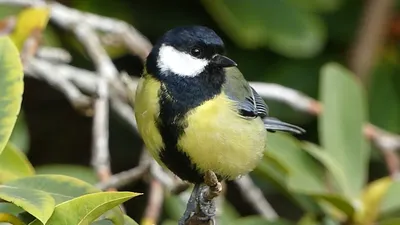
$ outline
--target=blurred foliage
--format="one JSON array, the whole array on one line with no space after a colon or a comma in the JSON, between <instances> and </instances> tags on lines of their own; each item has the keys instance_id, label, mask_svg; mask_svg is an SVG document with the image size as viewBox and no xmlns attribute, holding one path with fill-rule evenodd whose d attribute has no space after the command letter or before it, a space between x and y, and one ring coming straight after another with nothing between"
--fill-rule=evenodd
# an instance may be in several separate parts
<instances>
[{"instance_id":1,"label":"blurred foliage","mask_svg":"<svg viewBox=\"0 0 400 225\"><path fill-rule=\"evenodd\" d=\"M367 87L362 86L345 67L348 51L360 22L363 0L215 0L187 1L103 0L100 5L98 0L63 0L62 3L77 9L123 20L133 25L153 42L168 29L179 25L196 24L206 25L217 31L225 41L228 53L238 64L247 79L281 84L300 91L321 101L325 112L317 119L275 101L267 100L272 115L289 122L298 124L308 129L301 141L284 134L268 134L268 149L259 165L251 175L281 216L278 220L272 221L254 215L254 210L249 212L250 205L235 193L233 198L228 196L222 206L221 225L243 224L304 225L374 224L385 225L400 224L400 183L388 177L385 164L374 147L370 147L361 132L363 124L367 121L395 133L400 133L400 60L398 40L390 35L377 56L377 61L370 74L370 81ZM87 166L73 165L50 159L46 165L35 166L36 172L22 152L28 152L32 142L32 128L28 130L29 118L25 111L19 115L12 136L11 131L15 121L0 124L0 152L6 146L0 157L0 198L10 203L0 203L0 210L24 219L27 213L36 218L28 217L31 224L49 221L45 224L80 223L75 219L85 217L91 222L103 214L102 219L91 224L137 224L115 207L135 195L134 193L104 193L91 186L97 182L93 170ZM46 27L49 14L46 9L26 9L0 6L0 18L14 15L17 19L17 27L9 34L20 50L32 30L43 30L43 45L65 47L73 56L73 65L90 69L93 67L81 44L69 33L52 24ZM16 65L17 70L21 70L8 46L0 45L0 66L0 105L7 103L20 104L20 98L10 100L3 97L4 87L11 85L12 76L20 76L21 73L8 73L3 65ZM127 50L114 43L105 47L120 69L139 77L142 66ZM113 154L119 154L112 163L133 166L127 152L141 149L141 145L127 146L125 139L130 139L134 134L127 135L124 129L117 130L110 144L117 142L119 147L113 149ZM185 206L178 196L166 194L160 225L174 224L182 214ZM17 115L17 107L5 114L0 109L0 117ZM137 218L142 214L127 207L130 216ZM68 143L68 133L62 133L66 138ZM10 144L6 142L11 134ZM111 214L104 214L112 208Z\"/></svg>"}]
</instances>

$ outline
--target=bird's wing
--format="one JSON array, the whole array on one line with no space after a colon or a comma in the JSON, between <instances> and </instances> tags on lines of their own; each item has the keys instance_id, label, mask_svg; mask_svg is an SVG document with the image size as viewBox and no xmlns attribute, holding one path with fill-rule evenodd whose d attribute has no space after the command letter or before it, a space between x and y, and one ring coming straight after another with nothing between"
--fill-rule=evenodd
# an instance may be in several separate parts
<instances>
[{"instance_id":1,"label":"bird's wing","mask_svg":"<svg viewBox=\"0 0 400 225\"><path fill-rule=\"evenodd\" d=\"M305 132L304 129L288 123L283 122L275 118L269 116L269 109L267 105L261 97L248 83L244 78L242 74L237 67L231 67L225 69L226 77L226 81L224 87L224 91L227 96L232 100L237 102L238 111L240 115L246 118L253 118L260 117L263 121L266 129L271 132L279 131L283 131L300 134Z\"/></svg>"}]
</instances>

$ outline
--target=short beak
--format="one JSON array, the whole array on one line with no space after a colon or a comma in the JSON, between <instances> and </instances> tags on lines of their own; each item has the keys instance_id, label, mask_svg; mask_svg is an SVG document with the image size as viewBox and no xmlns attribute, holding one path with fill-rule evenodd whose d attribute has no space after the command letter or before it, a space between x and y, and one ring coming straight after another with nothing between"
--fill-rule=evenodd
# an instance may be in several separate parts
<instances>
[{"instance_id":1,"label":"short beak","mask_svg":"<svg viewBox=\"0 0 400 225\"><path fill-rule=\"evenodd\" d=\"M222 55L217 54L213 56L212 61L215 64L222 67L232 67L237 66L236 62L235 62L231 59L227 57Z\"/></svg>"}]
</instances>

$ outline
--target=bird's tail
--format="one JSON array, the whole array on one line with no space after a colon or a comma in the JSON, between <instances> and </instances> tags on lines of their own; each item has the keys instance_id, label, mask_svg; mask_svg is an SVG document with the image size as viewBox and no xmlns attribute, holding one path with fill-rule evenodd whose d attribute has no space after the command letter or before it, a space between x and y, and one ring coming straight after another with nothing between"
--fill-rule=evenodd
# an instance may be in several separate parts
<instances>
[{"instance_id":1,"label":"bird's tail","mask_svg":"<svg viewBox=\"0 0 400 225\"><path fill-rule=\"evenodd\" d=\"M288 132L298 134L302 134L306 132L303 128L287 123L281 121L275 118L271 117L265 117L267 118L263 118L264 125L267 131L271 132L280 131Z\"/></svg>"}]
</instances>

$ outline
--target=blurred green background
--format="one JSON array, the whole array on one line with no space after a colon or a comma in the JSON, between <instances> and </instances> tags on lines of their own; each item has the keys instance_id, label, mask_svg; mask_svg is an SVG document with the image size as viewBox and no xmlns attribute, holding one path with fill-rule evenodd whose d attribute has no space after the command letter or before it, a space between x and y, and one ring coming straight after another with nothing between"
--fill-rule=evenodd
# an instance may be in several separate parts
<instances>
[{"instance_id":1,"label":"blurred green background","mask_svg":"<svg viewBox=\"0 0 400 225\"><path fill-rule=\"evenodd\" d=\"M321 67L329 62L334 61L346 66L349 64L349 51L353 47L361 22L363 9L368 1L358 0L208 0L199 1L168 0L62 0L58 2L73 8L123 20L132 25L147 37L153 43L166 31L176 26L197 24L207 26L215 30L225 41L228 55L238 63L240 69L248 80L275 83L298 90L315 99L321 99ZM90 168L91 130L92 119L76 112L61 93L51 87L47 83L31 78L25 78L25 90L23 104L23 110L13 134L11 141L24 150L39 173L49 173L56 172L75 176L92 183L96 183L96 178ZM396 30L399 1L393 3L391 21L383 28L387 34L376 53L371 70L368 74L368 85L360 84L367 102L368 120L375 125L394 133L400 133L400 81L399 44L400 32ZM270 169L263 170L261 166L252 176L276 211L282 218L296 222L303 218L304 224L309 224L306 216L310 211L315 224L337 224L335 220L325 219L325 214L310 210L313 204L303 196L293 196L276 184ZM138 162L142 143L137 135L117 116L111 111L110 128L110 145L113 173L133 168ZM44 41L46 45L62 47L69 51L73 57L72 65L92 70L94 69L92 62L73 35L50 22L45 31ZM300 112L282 103L266 99L272 115L288 122L301 126L307 130L306 134L297 138L319 144L318 118L304 112ZM143 68L140 60L123 49L116 47L108 47L109 52L120 71L126 71L133 76L139 76ZM235 215L247 216L255 214L255 209L242 198L234 184L229 184L227 196L228 202L225 212ZM387 167L378 150L374 149L366 172L370 181L383 177L388 175ZM145 195L125 203L128 214L139 222L147 200ZM175 219L179 213L173 211L175 198L171 197L165 202L161 222L171 218ZM138 182L123 189L147 193L147 182ZM19 10L0 5L1 17L14 14ZM263 224L255 219L251 222L242 224ZM348 111L357 110L348 105ZM269 171L266 176L263 172Z\"/></svg>"}]
</instances>

